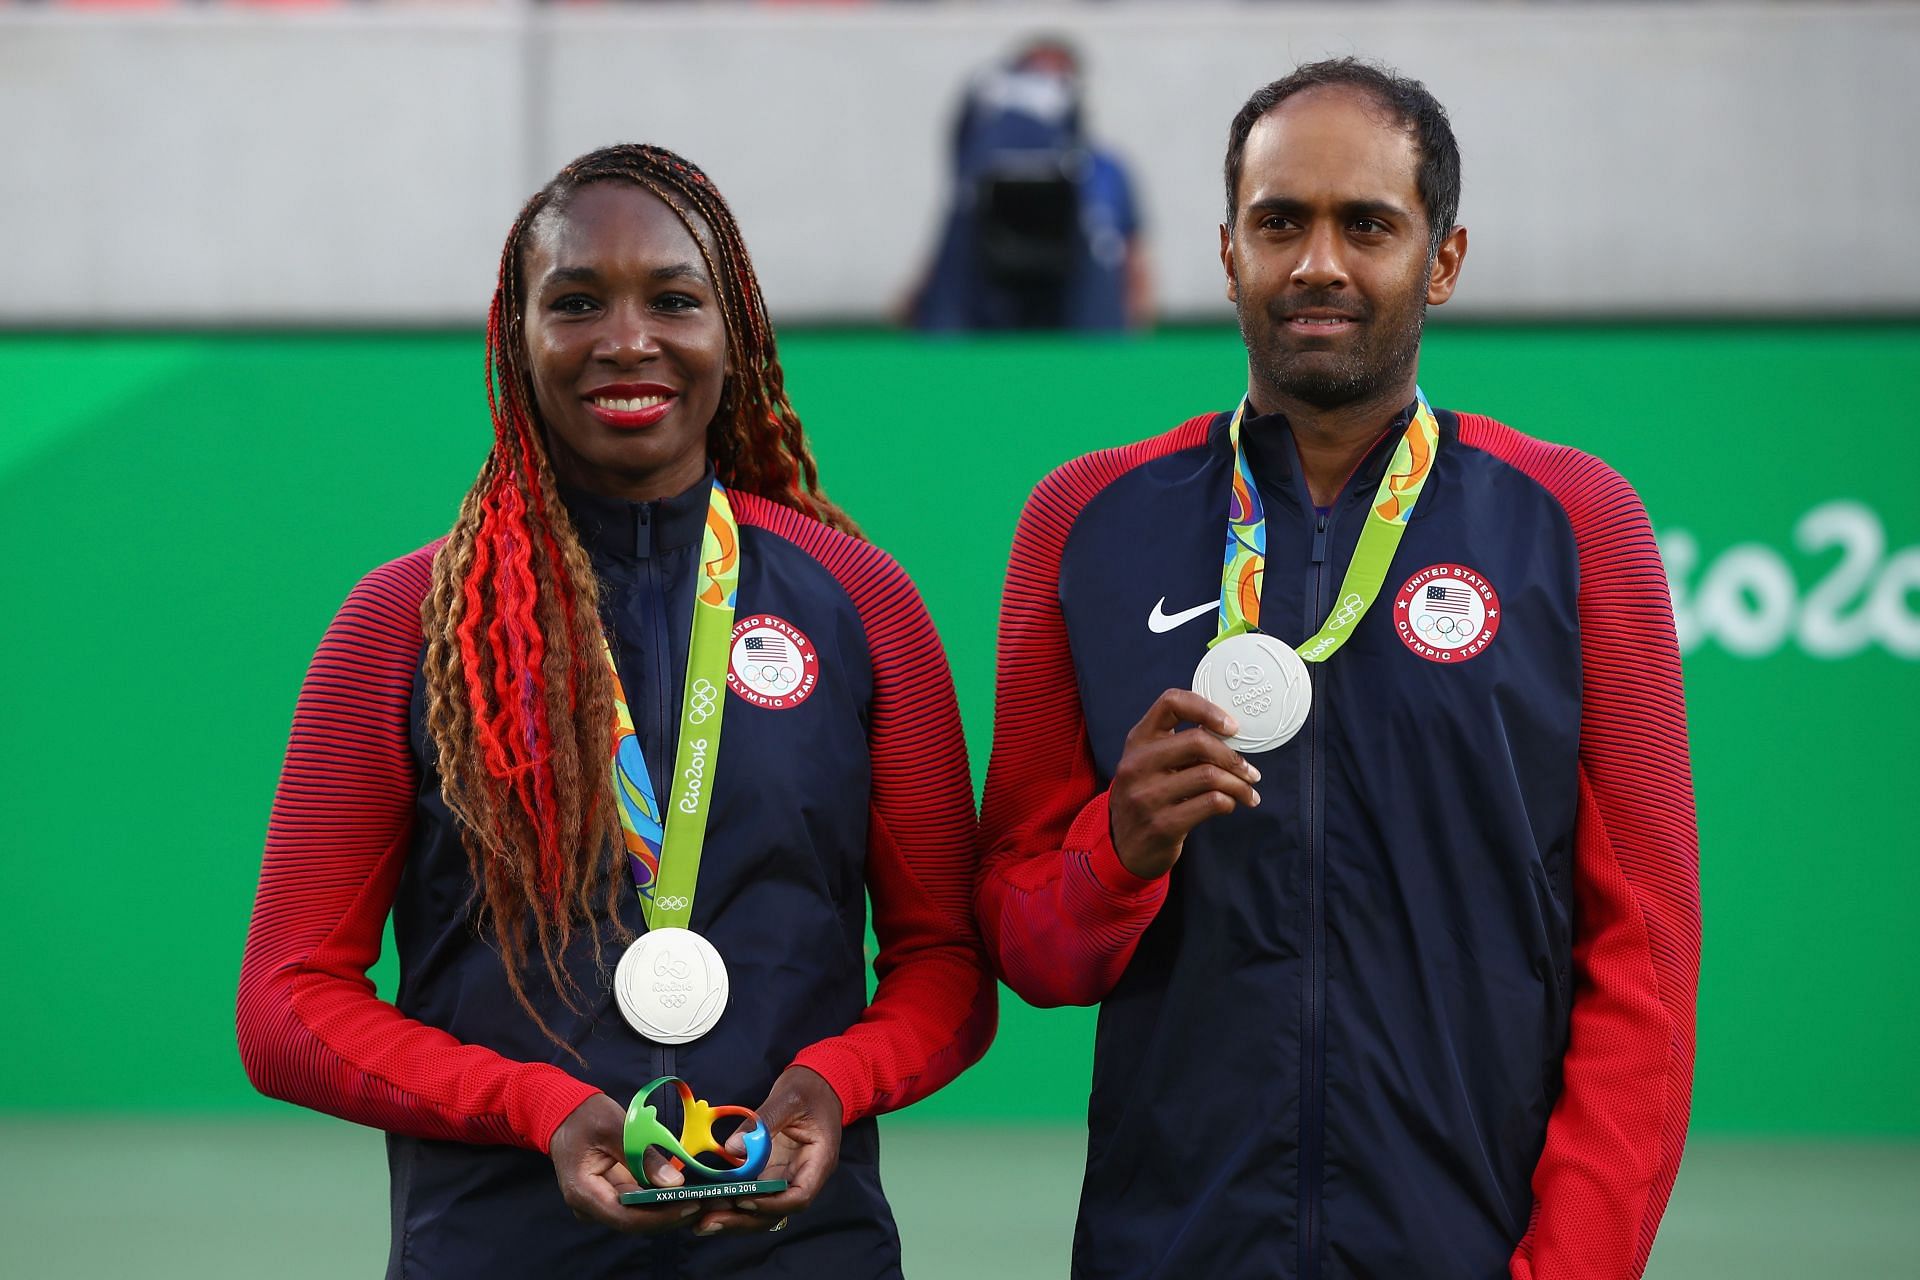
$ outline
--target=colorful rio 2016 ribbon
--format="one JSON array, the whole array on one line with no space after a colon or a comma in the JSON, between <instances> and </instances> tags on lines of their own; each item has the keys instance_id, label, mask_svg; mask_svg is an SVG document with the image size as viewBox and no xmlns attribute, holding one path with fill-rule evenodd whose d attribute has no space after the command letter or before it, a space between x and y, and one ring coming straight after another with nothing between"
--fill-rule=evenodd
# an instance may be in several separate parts
<instances>
[{"instance_id":1,"label":"colorful rio 2016 ribbon","mask_svg":"<svg viewBox=\"0 0 1920 1280\"><path fill-rule=\"evenodd\" d=\"M695 602L674 779L681 780L673 800L674 820L670 823L656 796L610 645L602 642L613 681L616 723L612 755L612 774L628 863L650 928L687 927L702 851L720 737L727 656L735 608L740 558L738 527L724 489L716 479L712 484L701 554L702 583Z\"/></svg>"},{"instance_id":2,"label":"colorful rio 2016 ribbon","mask_svg":"<svg viewBox=\"0 0 1920 1280\"><path fill-rule=\"evenodd\" d=\"M664 1076L651 1081L636 1094L628 1109L623 1135L627 1166L637 1179L646 1184L645 1154L649 1147L658 1147L668 1155L689 1180L715 1184L750 1182L766 1169L771 1153L771 1133L755 1111L737 1106L714 1107L696 1098L690 1086L678 1077ZM676 1136L659 1119L650 1096L669 1083L678 1090L682 1112L681 1132ZM739 1133L745 1148L745 1157L735 1158L713 1134L714 1121L734 1116L748 1122ZM719 1166L702 1161L703 1156L718 1157Z\"/></svg>"},{"instance_id":3,"label":"colorful rio 2016 ribbon","mask_svg":"<svg viewBox=\"0 0 1920 1280\"><path fill-rule=\"evenodd\" d=\"M1416 388L1416 408L1378 487L1354 554L1341 583L1338 600L1320 631L1297 647L1302 661L1324 661L1343 644L1380 591L1399 541L1438 454L1439 425L1424 395ZM1261 591L1267 542L1263 508L1239 434L1248 405L1244 398L1230 423L1229 434L1235 457L1217 633L1212 645L1259 628Z\"/></svg>"}]
</instances>

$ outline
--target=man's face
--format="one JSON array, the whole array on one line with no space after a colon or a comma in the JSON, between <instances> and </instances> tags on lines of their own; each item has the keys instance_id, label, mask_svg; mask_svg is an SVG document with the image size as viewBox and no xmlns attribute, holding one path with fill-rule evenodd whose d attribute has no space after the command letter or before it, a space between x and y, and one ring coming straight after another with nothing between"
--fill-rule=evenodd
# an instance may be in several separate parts
<instances>
[{"instance_id":1,"label":"man's face","mask_svg":"<svg viewBox=\"0 0 1920 1280\"><path fill-rule=\"evenodd\" d=\"M1327 409L1367 399L1410 382L1417 360L1425 307L1450 298L1465 249L1465 229L1453 229L1437 255L1430 255L1429 226L1417 186L1418 152L1413 138L1364 93L1345 87L1324 87L1292 96L1256 123L1246 141L1233 226L1221 230L1221 257L1249 356L1252 389Z\"/></svg>"}]
</instances>

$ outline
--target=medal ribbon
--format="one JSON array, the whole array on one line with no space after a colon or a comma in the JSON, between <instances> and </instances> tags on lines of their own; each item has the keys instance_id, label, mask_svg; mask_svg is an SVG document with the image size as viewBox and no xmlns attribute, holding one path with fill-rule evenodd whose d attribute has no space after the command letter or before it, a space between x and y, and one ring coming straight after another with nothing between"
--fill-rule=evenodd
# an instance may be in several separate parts
<instances>
[{"instance_id":1,"label":"medal ribbon","mask_svg":"<svg viewBox=\"0 0 1920 1280\"><path fill-rule=\"evenodd\" d=\"M1335 606L1319 631L1298 647L1299 656L1306 662L1325 661L1345 643L1380 591L1409 517L1431 471L1439 446L1439 425L1423 394L1416 387L1416 408L1378 486L1357 546L1341 582ZM1248 403L1244 397L1228 429L1235 457L1217 634L1209 648L1235 635L1258 630L1266 545L1263 508L1239 434Z\"/></svg>"},{"instance_id":2,"label":"medal ribbon","mask_svg":"<svg viewBox=\"0 0 1920 1280\"><path fill-rule=\"evenodd\" d=\"M649 929L688 926L703 848L717 761L739 569L738 527L722 484L713 481L698 565L703 579L695 600L672 788L672 812L663 812L657 800L612 652L603 635L603 648L613 680L616 727L612 757L612 774L629 865Z\"/></svg>"}]
</instances>

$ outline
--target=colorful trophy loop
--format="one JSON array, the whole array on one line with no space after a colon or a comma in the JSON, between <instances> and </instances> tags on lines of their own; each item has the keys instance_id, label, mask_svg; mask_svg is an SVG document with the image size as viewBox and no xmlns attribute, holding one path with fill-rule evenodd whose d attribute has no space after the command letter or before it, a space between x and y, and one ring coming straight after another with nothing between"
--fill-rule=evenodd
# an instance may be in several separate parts
<instances>
[{"instance_id":1,"label":"colorful trophy loop","mask_svg":"<svg viewBox=\"0 0 1920 1280\"><path fill-rule=\"evenodd\" d=\"M623 1135L627 1166L638 1180L646 1185L645 1154L649 1148L660 1148L687 1180L683 1186L655 1188L622 1193L621 1202L629 1205L771 1194L787 1189L787 1182L779 1180L756 1181L771 1157L772 1135L754 1110L737 1106L715 1106L696 1098L690 1086L678 1077L666 1076L654 1080L637 1092L628 1109ZM651 1098L661 1087L672 1084L678 1092L682 1115L681 1131L677 1136L661 1122ZM713 1133L714 1121L735 1116L747 1122L738 1132L745 1149L745 1157L735 1157Z\"/></svg>"}]
</instances>

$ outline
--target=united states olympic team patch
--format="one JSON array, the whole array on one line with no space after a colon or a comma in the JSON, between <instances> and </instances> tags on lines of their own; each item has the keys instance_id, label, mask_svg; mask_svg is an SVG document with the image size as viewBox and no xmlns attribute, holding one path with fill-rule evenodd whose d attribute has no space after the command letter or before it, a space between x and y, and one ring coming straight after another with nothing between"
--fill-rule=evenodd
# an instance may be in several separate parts
<instances>
[{"instance_id":1,"label":"united states olympic team patch","mask_svg":"<svg viewBox=\"0 0 1920 1280\"><path fill-rule=\"evenodd\" d=\"M738 620L733 630L727 683L732 692L755 706L771 709L792 709L807 700L817 687L819 675L818 654L807 636L791 623L774 615L758 614Z\"/></svg>"},{"instance_id":2,"label":"united states olympic team patch","mask_svg":"<svg viewBox=\"0 0 1920 1280\"><path fill-rule=\"evenodd\" d=\"M1474 571L1461 565L1439 564L1422 569L1407 580L1397 595L1394 614L1395 631L1411 651L1427 660L1444 663L1463 661L1485 651L1497 634L1500 621L1499 599L1491 584Z\"/></svg>"}]
</instances>

